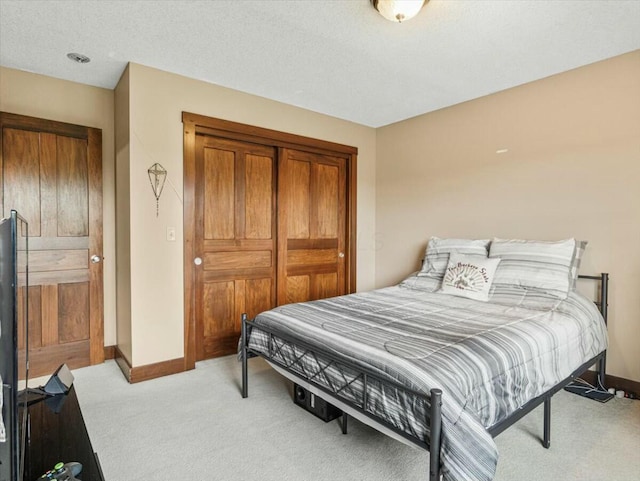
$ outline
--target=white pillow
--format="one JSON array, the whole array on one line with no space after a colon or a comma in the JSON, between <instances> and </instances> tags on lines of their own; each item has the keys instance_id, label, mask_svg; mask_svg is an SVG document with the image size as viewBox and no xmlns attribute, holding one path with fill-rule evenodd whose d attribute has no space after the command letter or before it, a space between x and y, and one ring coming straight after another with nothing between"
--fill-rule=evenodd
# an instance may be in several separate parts
<instances>
[{"instance_id":1,"label":"white pillow","mask_svg":"<svg viewBox=\"0 0 640 481\"><path fill-rule=\"evenodd\" d=\"M479 258L487 258L488 254L489 239L480 240L431 237L426 248L425 257L422 268L418 275L422 277L429 277L441 280L444 274L448 264L450 254L456 253L464 255L475 256Z\"/></svg>"},{"instance_id":2,"label":"white pillow","mask_svg":"<svg viewBox=\"0 0 640 481\"><path fill-rule=\"evenodd\" d=\"M477 256L469 256L452 253L443 278L441 292L487 302L489 299L489 293L500 259L496 258L486 258L482 259Z\"/></svg>"}]
</instances>

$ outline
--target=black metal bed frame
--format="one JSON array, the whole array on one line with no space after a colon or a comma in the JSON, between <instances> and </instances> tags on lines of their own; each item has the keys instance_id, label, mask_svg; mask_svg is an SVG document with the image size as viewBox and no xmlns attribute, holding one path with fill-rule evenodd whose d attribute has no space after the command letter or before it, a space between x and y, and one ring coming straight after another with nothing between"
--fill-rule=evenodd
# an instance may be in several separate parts
<instances>
[{"instance_id":1,"label":"black metal bed frame","mask_svg":"<svg viewBox=\"0 0 640 481\"><path fill-rule=\"evenodd\" d=\"M327 395L329 401L335 399L406 440L430 452L429 481L441 481L441 467L440 452L442 436L442 390L435 388L430 390L429 395L410 389L399 383L381 377L372 371L344 360L327 350L270 330L262 326L257 326L243 313L242 317L240 350L242 365L242 398L248 397L248 358L259 356L283 369L293 376L304 381ZM367 410L368 391L372 382L385 387L395 389L403 393L421 398L429 405L429 415L426 421L429 428L428 440L419 439L401 430ZM585 372L591 366L598 363L597 382L600 387L604 387L606 363L606 350L579 367L568 377L557 384L548 391L528 402L504 420L487 429L494 438L544 402L544 420L542 445L546 448L550 448L551 397ZM288 364L283 363L276 355L287 344L305 350L305 354L314 355L319 354L331 364L324 366L323 370L332 364L345 367L358 374L350 380L344 378L343 384L332 384L328 387L318 382L313 377L305 377L292 369L293 364L301 359L301 355ZM579 278L600 281L600 300L595 302L607 324L609 273L602 273L598 276L580 275ZM267 353L256 351L248 347L248 331L255 328L269 335L269 348ZM362 382L362 396L360 402L354 402L344 395L355 381ZM348 414L343 412L341 425L343 434L347 433Z\"/></svg>"}]
</instances>

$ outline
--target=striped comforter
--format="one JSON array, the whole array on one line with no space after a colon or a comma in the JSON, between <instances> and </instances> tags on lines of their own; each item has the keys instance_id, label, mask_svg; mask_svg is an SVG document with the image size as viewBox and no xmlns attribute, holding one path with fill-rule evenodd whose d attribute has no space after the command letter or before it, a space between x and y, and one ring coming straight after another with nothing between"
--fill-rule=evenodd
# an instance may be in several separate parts
<instances>
[{"instance_id":1,"label":"striped comforter","mask_svg":"<svg viewBox=\"0 0 640 481\"><path fill-rule=\"evenodd\" d=\"M366 292L311 302L285 305L257 315L255 324L327 348L339 356L427 395L432 387L443 390L443 424L442 469L445 480L490 480L494 477L498 457L497 448L487 429L502 420L533 398L547 391L587 361L607 348L606 329L599 312L592 302L577 293L571 293L567 299L560 300L541 291L514 287L495 289L489 303L437 293L437 280L412 276L397 286ZM367 409L404 431L422 439L428 436L427 403L379 386L374 388L378 395L368 393ZM361 397L362 385L349 370L290 346L280 345L276 350L278 356L305 377L314 376L314 381L326 384L344 383L342 394L356 403ZM251 333L249 347L262 352L268 350L268 336L255 327ZM299 357L302 362L289 362Z\"/></svg>"}]
</instances>

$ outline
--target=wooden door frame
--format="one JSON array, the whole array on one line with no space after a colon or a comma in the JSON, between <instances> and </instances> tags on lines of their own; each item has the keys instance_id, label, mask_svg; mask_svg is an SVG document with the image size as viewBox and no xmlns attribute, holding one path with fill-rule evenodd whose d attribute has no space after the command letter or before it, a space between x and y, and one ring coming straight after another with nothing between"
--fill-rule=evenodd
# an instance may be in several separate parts
<instances>
[{"instance_id":1,"label":"wooden door frame","mask_svg":"<svg viewBox=\"0 0 640 481\"><path fill-rule=\"evenodd\" d=\"M47 133L87 140L87 161L89 179L94 181L88 187L89 196L88 201L89 212L99 212L98 216L89 216L89 256L96 255L103 256L103 218L102 151L102 130L100 129L5 112L0 112L0 185L2 185L2 135L4 128L13 128L43 133ZM96 264L89 263L90 289L89 295L90 301L90 314L89 327L90 349L89 353L91 365L103 363L105 358L104 333L104 273L103 261ZM96 289L96 280L102 280L102 290ZM0 198L0 215L4 209L3 198ZM30 244L34 246L35 240L30 240ZM93 194L100 191L99 196Z\"/></svg>"},{"instance_id":2,"label":"wooden door frame","mask_svg":"<svg viewBox=\"0 0 640 481\"><path fill-rule=\"evenodd\" d=\"M347 187L346 232L346 251L345 278L348 294L356 291L356 264L357 242L356 238L357 226L356 218L357 180L357 148L345 145L273 130L195 114L182 111L183 133L183 183L184 193L183 216L184 242L184 355L185 370L195 369L196 355L196 346L195 337L196 331L195 292L194 285L195 271L193 261L195 257L195 171L196 159L195 150L197 134L210 135L216 137L270 146L311 152L345 158L346 162Z\"/></svg>"}]
</instances>

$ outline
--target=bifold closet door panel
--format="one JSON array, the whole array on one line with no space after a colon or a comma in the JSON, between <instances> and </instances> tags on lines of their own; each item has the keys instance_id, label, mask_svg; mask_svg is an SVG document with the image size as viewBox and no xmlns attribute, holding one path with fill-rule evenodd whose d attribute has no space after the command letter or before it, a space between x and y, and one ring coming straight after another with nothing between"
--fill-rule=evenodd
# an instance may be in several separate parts
<instances>
[{"instance_id":1,"label":"bifold closet door panel","mask_svg":"<svg viewBox=\"0 0 640 481\"><path fill-rule=\"evenodd\" d=\"M345 278L346 218L346 159L338 157L283 148L279 150L278 169L278 245L277 300L279 305L347 294Z\"/></svg>"},{"instance_id":2,"label":"bifold closet door panel","mask_svg":"<svg viewBox=\"0 0 640 481\"><path fill-rule=\"evenodd\" d=\"M275 203L275 149L266 146L199 135L196 138L196 253L201 262L196 271L195 287L196 305L196 359L200 360L235 353L240 332L240 317L245 311L250 317L275 306L276 226Z\"/></svg>"}]
</instances>

